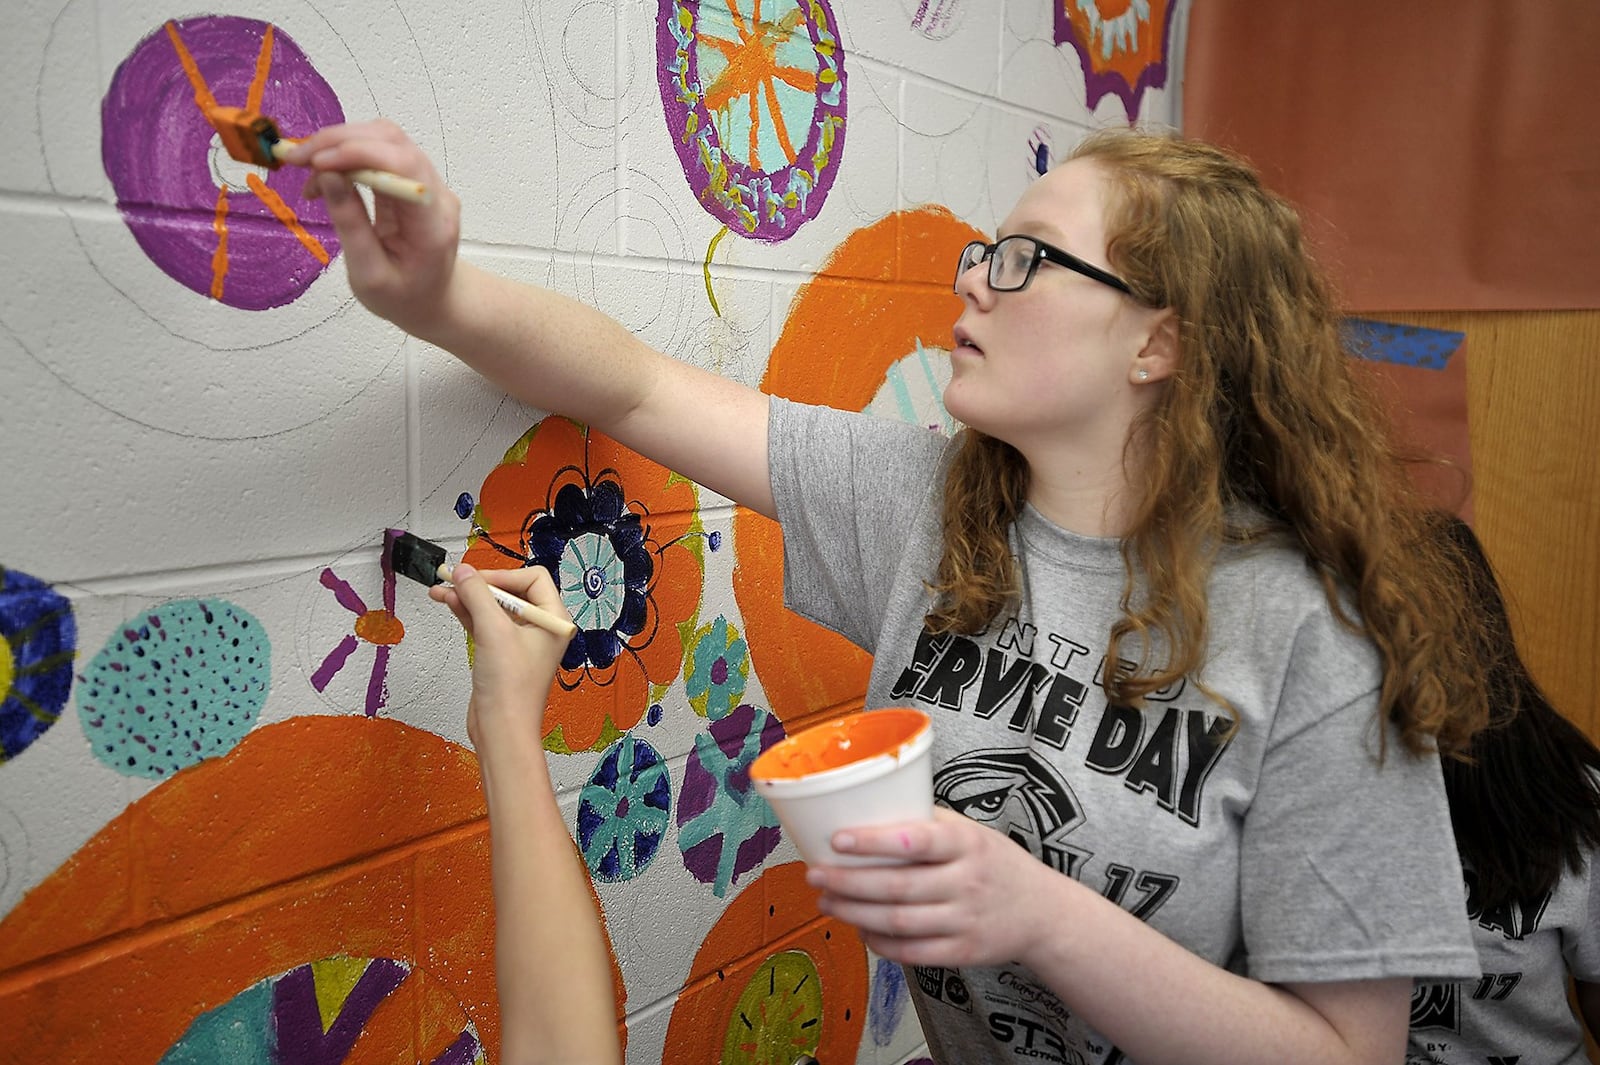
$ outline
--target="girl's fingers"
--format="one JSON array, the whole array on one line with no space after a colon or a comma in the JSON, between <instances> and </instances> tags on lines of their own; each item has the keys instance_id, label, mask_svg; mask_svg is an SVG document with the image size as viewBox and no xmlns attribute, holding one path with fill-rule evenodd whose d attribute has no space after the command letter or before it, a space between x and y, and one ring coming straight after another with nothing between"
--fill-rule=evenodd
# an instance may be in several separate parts
<instances>
[{"instance_id":1,"label":"girl's fingers","mask_svg":"<svg viewBox=\"0 0 1600 1065\"><path fill-rule=\"evenodd\" d=\"M312 180L320 192L330 220L338 233L347 268L355 276L374 277L390 268L389 258L368 214L366 206L350 181L340 173L325 172L314 176Z\"/></svg>"},{"instance_id":2,"label":"girl's fingers","mask_svg":"<svg viewBox=\"0 0 1600 1065\"><path fill-rule=\"evenodd\" d=\"M484 578L491 583L541 608L565 618L570 616L550 575L544 568L536 566L520 569L483 571Z\"/></svg>"},{"instance_id":3,"label":"girl's fingers","mask_svg":"<svg viewBox=\"0 0 1600 1065\"><path fill-rule=\"evenodd\" d=\"M489 591L486 579L476 568L466 563L458 563L452 571L451 578L456 596L475 624L481 620L499 612L500 608Z\"/></svg>"}]
</instances>

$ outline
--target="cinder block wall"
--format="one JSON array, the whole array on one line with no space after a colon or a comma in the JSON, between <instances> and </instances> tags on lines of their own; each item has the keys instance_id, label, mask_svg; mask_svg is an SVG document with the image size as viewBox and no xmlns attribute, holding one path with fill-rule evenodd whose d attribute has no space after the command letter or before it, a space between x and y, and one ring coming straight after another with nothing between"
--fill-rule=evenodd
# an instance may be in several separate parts
<instances>
[{"instance_id":1,"label":"cinder block wall","mask_svg":"<svg viewBox=\"0 0 1600 1065\"><path fill-rule=\"evenodd\" d=\"M862 656L782 611L774 527L582 428L506 400L450 358L373 318L351 299L334 236L291 172L256 172L217 153L200 120L199 89L223 106L257 101L293 135L330 120L387 116L415 134L463 200L466 258L598 304L662 350L771 391L949 427L937 400L956 302L947 289L956 249L975 232L990 233L1034 174L1092 126L1128 121L1128 102L1087 77L1078 51L1057 42L1058 0L692 0L244 3L196 15L143 0L31 0L8 18L0 52L0 631L0 1061L288 1061L290 1044L330 1057L397 1046L420 1061L465 1061L498 1047L485 814L464 729L467 653L452 620L388 567L383 530L405 527L476 559L514 564L520 523L542 513L566 540L574 575L616 559L621 541L578 531L554 489L618 483L646 535L645 629L621 631L622 599L576 599L610 635L564 676L546 744L611 937L630 1062L760 1060L760 1047L814 1046L823 1063L911 1061L922 1046L901 975L812 908L791 849L743 776L754 752L811 718L860 703ZM775 66L806 72L766 87L715 78L719 55L766 33ZM732 1017L776 995L797 1031L733 1032ZM1141 120L1170 124L1177 94L1161 85L1127 96ZM760 173L705 168L707 143Z\"/></svg>"}]
</instances>

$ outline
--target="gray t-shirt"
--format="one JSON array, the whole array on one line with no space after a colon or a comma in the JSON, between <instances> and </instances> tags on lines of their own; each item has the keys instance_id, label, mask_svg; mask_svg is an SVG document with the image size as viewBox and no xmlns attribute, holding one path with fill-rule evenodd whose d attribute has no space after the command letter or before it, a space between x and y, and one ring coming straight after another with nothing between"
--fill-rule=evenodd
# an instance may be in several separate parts
<instances>
[{"instance_id":1,"label":"gray t-shirt","mask_svg":"<svg viewBox=\"0 0 1600 1065\"><path fill-rule=\"evenodd\" d=\"M838 632L874 655L867 706L917 706L933 715L936 800L1007 834L1043 861L1101 892L1188 949L1219 965L1267 982L1346 980L1404 976L1441 981L1478 973L1437 759L1409 757L1392 734L1381 766L1375 698L1381 671L1376 650L1337 620L1302 555L1284 546L1226 548L1208 585L1209 655L1202 680L1237 710L1240 728L1226 739L1229 716L1188 680L1152 695L1144 712L1108 706L1100 686L1105 648L1125 580L1118 541L1075 536L1027 508L1013 532L1026 576L1026 599L978 635L928 637L922 630L940 547L939 508L950 442L918 427L774 399L769 436L772 486L785 540L785 601L797 612ZM914 968L909 981L931 1053L941 1062L1125 1062L1120 1052L1080 1020L1033 973L1012 964L979 969Z\"/></svg>"},{"instance_id":2,"label":"gray t-shirt","mask_svg":"<svg viewBox=\"0 0 1600 1065\"><path fill-rule=\"evenodd\" d=\"M1546 896L1487 911L1474 896L1472 875L1467 875L1467 897L1482 971L1467 981L1417 984L1413 997L1407 1065L1588 1065L1582 1026L1569 1005L1567 978L1600 983L1600 880L1591 854L1580 874L1566 873Z\"/></svg>"}]
</instances>

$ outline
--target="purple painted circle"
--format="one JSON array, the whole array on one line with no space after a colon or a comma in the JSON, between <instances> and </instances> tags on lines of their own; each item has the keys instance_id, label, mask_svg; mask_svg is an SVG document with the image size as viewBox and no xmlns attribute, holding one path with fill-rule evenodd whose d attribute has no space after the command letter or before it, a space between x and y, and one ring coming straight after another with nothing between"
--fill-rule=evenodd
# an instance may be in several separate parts
<instances>
[{"instance_id":1,"label":"purple painted circle","mask_svg":"<svg viewBox=\"0 0 1600 1065\"><path fill-rule=\"evenodd\" d=\"M837 173L844 148L846 97L844 54L837 33L837 22L826 0L789 0L797 15L794 33L803 26L811 44L818 81L813 90L815 101L803 144L796 149L795 163L774 169L756 169L723 149L715 117L705 104L696 34L700 27L700 0L661 0L657 27L658 77L666 123L687 180L704 208L738 235L770 243L783 242L820 211ZM772 18L755 25L770 28L782 24L783 18ZM770 87L757 106L771 104Z\"/></svg>"},{"instance_id":2,"label":"purple painted circle","mask_svg":"<svg viewBox=\"0 0 1600 1065\"><path fill-rule=\"evenodd\" d=\"M245 106L268 23L232 16L199 16L163 25L141 41L115 73L102 104L102 159L126 224L149 259L175 280L208 298L212 293L219 191L212 164L213 128L202 112L169 30L174 28L219 106ZM290 304L327 268L251 191L230 191L227 198L227 267L220 301L238 309L259 310ZM284 136L301 136L345 118L335 93L289 36L274 25L270 66L260 110L273 118ZM318 240L332 262L339 244L321 203L300 197L306 171L286 167L267 172L265 183L291 209L305 231ZM241 172L247 164L227 163Z\"/></svg>"},{"instance_id":3,"label":"purple painted circle","mask_svg":"<svg viewBox=\"0 0 1600 1065\"><path fill-rule=\"evenodd\" d=\"M782 835L774 811L755 791L749 776L749 766L763 751L785 738L785 730L776 715L744 703L722 718L711 722L706 732L696 737L694 751L688 756L678 799L676 819L685 867L697 880L711 885L719 898L743 875L759 866L776 847Z\"/></svg>"}]
</instances>

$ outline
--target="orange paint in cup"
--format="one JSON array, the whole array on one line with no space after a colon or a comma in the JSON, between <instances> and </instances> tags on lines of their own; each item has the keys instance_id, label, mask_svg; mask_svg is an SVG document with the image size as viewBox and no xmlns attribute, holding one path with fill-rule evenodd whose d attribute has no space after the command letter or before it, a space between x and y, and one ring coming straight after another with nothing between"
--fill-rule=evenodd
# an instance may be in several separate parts
<instances>
[{"instance_id":1,"label":"orange paint in cup","mask_svg":"<svg viewBox=\"0 0 1600 1065\"><path fill-rule=\"evenodd\" d=\"M841 829L932 818L931 761L931 720L920 710L897 708L857 712L803 731L769 748L751 765L750 777L758 793L770 803L806 862L828 864L893 864L893 859L839 855L829 844L833 834Z\"/></svg>"}]
</instances>

